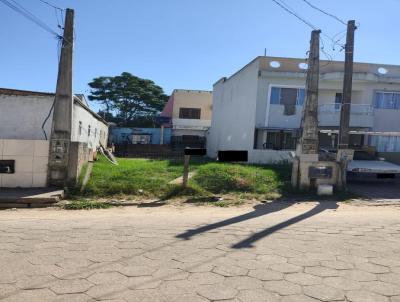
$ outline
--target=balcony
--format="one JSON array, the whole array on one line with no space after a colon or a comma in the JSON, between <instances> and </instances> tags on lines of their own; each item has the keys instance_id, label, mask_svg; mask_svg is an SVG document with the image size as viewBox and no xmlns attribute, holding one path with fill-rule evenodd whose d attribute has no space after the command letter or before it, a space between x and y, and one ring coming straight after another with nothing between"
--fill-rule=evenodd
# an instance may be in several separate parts
<instances>
[{"instance_id":1,"label":"balcony","mask_svg":"<svg viewBox=\"0 0 400 302\"><path fill-rule=\"evenodd\" d=\"M350 127L372 127L374 118L374 109L372 105L366 104L352 104L350 111ZM341 108L341 104L333 104L320 104L318 110L319 126L339 126L340 114Z\"/></svg>"},{"instance_id":2,"label":"balcony","mask_svg":"<svg viewBox=\"0 0 400 302\"><path fill-rule=\"evenodd\" d=\"M187 119L175 118L173 119L172 120L172 124L174 129L182 129L201 130L207 130L211 125L211 120L195 119Z\"/></svg>"},{"instance_id":3,"label":"balcony","mask_svg":"<svg viewBox=\"0 0 400 302\"><path fill-rule=\"evenodd\" d=\"M295 109L289 115L285 110L284 105L276 104L271 104L269 110L268 127L281 128L299 128L302 115L302 106L295 106ZM374 107L368 104L351 104L350 123L350 127L372 127L374 122ZM326 127L338 127L339 125L341 104L329 103L325 104L320 104L318 110L319 126Z\"/></svg>"}]
</instances>

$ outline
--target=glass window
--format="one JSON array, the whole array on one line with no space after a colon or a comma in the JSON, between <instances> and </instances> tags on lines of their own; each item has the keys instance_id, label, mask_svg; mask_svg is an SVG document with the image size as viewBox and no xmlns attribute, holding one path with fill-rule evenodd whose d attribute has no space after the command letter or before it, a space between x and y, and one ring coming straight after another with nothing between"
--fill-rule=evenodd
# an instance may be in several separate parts
<instances>
[{"instance_id":1,"label":"glass window","mask_svg":"<svg viewBox=\"0 0 400 302\"><path fill-rule=\"evenodd\" d=\"M370 145L375 146L377 151L380 152L399 152L400 150L400 136L371 136L370 139Z\"/></svg>"},{"instance_id":2,"label":"glass window","mask_svg":"<svg viewBox=\"0 0 400 302\"><path fill-rule=\"evenodd\" d=\"M375 96L375 100L374 102L375 108L382 109L395 109L400 110L400 93L398 92L376 92Z\"/></svg>"},{"instance_id":3,"label":"glass window","mask_svg":"<svg viewBox=\"0 0 400 302\"><path fill-rule=\"evenodd\" d=\"M298 89L297 101L297 105L302 106L304 104L305 96L305 89Z\"/></svg>"},{"instance_id":4,"label":"glass window","mask_svg":"<svg viewBox=\"0 0 400 302\"><path fill-rule=\"evenodd\" d=\"M335 110L339 110L341 109L342 97L342 93L336 93L335 96Z\"/></svg>"},{"instance_id":5,"label":"glass window","mask_svg":"<svg viewBox=\"0 0 400 302\"><path fill-rule=\"evenodd\" d=\"M274 87L271 88L271 92L270 103L273 104L280 104L280 88Z\"/></svg>"},{"instance_id":6,"label":"glass window","mask_svg":"<svg viewBox=\"0 0 400 302\"><path fill-rule=\"evenodd\" d=\"M270 100L270 104L280 104L284 105L290 103L292 103L292 98L294 102L295 100L296 105L302 106L304 104L305 98L305 89L299 88L301 89L295 88L288 88L272 87L271 90ZM290 97L294 94L294 98Z\"/></svg>"}]
</instances>

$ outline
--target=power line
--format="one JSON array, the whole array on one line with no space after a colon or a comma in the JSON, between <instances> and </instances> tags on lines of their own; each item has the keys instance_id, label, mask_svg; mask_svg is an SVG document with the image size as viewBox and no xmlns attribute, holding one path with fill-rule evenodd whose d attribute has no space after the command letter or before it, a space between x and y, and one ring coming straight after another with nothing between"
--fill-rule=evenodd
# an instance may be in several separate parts
<instances>
[{"instance_id":1,"label":"power line","mask_svg":"<svg viewBox=\"0 0 400 302\"><path fill-rule=\"evenodd\" d=\"M307 0L303 0L303 2L304 2L311 7L316 10L336 20L346 26L347 26L347 23L342 20L338 17L319 8L311 3Z\"/></svg>"},{"instance_id":2,"label":"power line","mask_svg":"<svg viewBox=\"0 0 400 302\"><path fill-rule=\"evenodd\" d=\"M284 2L284 0L272 0L273 2L290 14L294 16L301 21L307 25L314 30L317 30L317 27L303 17L302 17L297 13L296 13L294 9L290 7L287 3ZM344 46L338 43L342 39L336 40L323 32L320 34L324 36L332 42L333 47L333 49L335 45L339 45L342 47Z\"/></svg>"},{"instance_id":3,"label":"power line","mask_svg":"<svg viewBox=\"0 0 400 302\"><path fill-rule=\"evenodd\" d=\"M49 1L42 0L38 0L41 2L55 9L62 11L66 10L55 5L48 2Z\"/></svg>"},{"instance_id":4,"label":"power line","mask_svg":"<svg viewBox=\"0 0 400 302\"><path fill-rule=\"evenodd\" d=\"M317 28L309 22L303 18L301 17L296 13L292 10L287 7L287 3L286 6L280 2L276 0L272 0L272 1L283 9L290 14L294 16L301 21L307 25L311 28L315 30L317 30Z\"/></svg>"},{"instance_id":5,"label":"power line","mask_svg":"<svg viewBox=\"0 0 400 302\"><path fill-rule=\"evenodd\" d=\"M36 16L30 12L14 0L0 0L1 2L16 12L20 14L43 29L53 35L59 39L61 38L62 40L62 37L49 26L44 22Z\"/></svg>"}]
</instances>

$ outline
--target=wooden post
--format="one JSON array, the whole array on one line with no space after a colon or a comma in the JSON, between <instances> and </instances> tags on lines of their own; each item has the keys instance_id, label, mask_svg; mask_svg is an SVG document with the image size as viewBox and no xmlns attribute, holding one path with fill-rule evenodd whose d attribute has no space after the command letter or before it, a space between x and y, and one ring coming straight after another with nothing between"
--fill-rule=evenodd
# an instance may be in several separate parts
<instances>
[{"instance_id":1,"label":"wooden post","mask_svg":"<svg viewBox=\"0 0 400 302\"><path fill-rule=\"evenodd\" d=\"M345 61L344 72L343 89L341 106L340 125L339 136L338 149L347 149L349 145L349 129L350 115L351 103L352 85L353 67L354 45L354 33L356 28L354 20L348 21L346 41L345 50Z\"/></svg>"},{"instance_id":2,"label":"wooden post","mask_svg":"<svg viewBox=\"0 0 400 302\"><path fill-rule=\"evenodd\" d=\"M183 179L182 184L183 188L186 188L187 186L189 171L189 167L190 155L184 155L184 164Z\"/></svg>"}]
</instances>

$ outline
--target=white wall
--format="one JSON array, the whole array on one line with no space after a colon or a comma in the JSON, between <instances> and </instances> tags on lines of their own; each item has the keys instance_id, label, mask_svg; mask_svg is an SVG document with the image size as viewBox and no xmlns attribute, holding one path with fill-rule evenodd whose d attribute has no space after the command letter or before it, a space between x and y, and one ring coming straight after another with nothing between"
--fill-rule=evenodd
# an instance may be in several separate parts
<instances>
[{"instance_id":1,"label":"white wall","mask_svg":"<svg viewBox=\"0 0 400 302\"><path fill-rule=\"evenodd\" d=\"M197 119L187 119L175 118L173 119L172 120L173 128L176 129L184 129L203 130L207 130L211 125L211 120Z\"/></svg>"},{"instance_id":2,"label":"white wall","mask_svg":"<svg viewBox=\"0 0 400 302\"><path fill-rule=\"evenodd\" d=\"M42 125L51 108L55 96L38 96L34 95L26 96L4 95L0 95L0 139L20 139L43 140L45 137L42 129ZM52 112L45 126L45 130L48 138L50 137L52 121Z\"/></svg>"},{"instance_id":3,"label":"white wall","mask_svg":"<svg viewBox=\"0 0 400 302\"><path fill-rule=\"evenodd\" d=\"M49 150L49 142L44 140L16 140L0 139L0 159L7 160L15 160L15 174L0 174L0 187L45 187L47 183L47 170Z\"/></svg>"},{"instance_id":4,"label":"white wall","mask_svg":"<svg viewBox=\"0 0 400 302\"><path fill-rule=\"evenodd\" d=\"M54 96L48 96L26 95L22 96L14 95L0 95L0 139L46 140L42 129L42 125L49 113L54 100ZM98 145L100 139L104 145L106 145L108 132L108 126L96 119L91 113L86 110L79 104L75 102L73 108L72 137L72 141L86 142L94 148ZM53 115L51 111L44 128L48 139L50 138ZM83 127L82 135L79 135L79 121L82 121ZM90 137L87 136L88 125L91 125L92 132ZM102 130L102 137L100 138L100 130ZM95 138L95 129L97 129L97 133Z\"/></svg>"},{"instance_id":5,"label":"white wall","mask_svg":"<svg viewBox=\"0 0 400 302\"><path fill-rule=\"evenodd\" d=\"M213 116L207 140L207 155L215 158L219 150L249 150L249 162L271 162L273 156L263 150L253 150L254 132L255 127L298 128L300 123L301 111L299 105L295 116L283 116L283 107L274 107L269 102L270 86L280 86L304 88L305 84L305 73L293 72L282 72L262 67L260 71L258 67L263 65L262 59L258 58L247 65L231 77L227 79L222 79L214 85L213 96ZM374 94L375 90L400 91L400 83L394 83L389 79L369 75L361 71L354 74L353 85L352 103L373 106ZM386 131L400 131L400 110L392 110L390 113L375 109L375 116L366 110L362 113L363 106L354 107L351 114L350 125L354 127L370 127L375 130ZM335 100L335 94L342 91L342 74L327 73L320 76L319 93L319 104L333 104ZM339 112L332 115L320 115L321 125L330 126L339 126ZM271 151L278 155L278 151Z\"/></svg>"},{"instance_id":6,"label":"white wall","mask_svg":"<svg viewBox=\"0 0 400 302\"><path fill-rule=\"evenodd\" d=\"M49 141L45 139L45 136L42 129L42 125L46 117L49 113L55 96L19 95L0 95L0 158L15 160L15 168L16 170L14 174L0 174L0 187L46 187L49 150ZM99 140L106 146L108 133L108 126L98 120L78 103L74 103L73 111L72 132L72 141L79 141L88 143L89 148L95 149L99 144ZM47 139L51 137L52 115L51 113L44 127L46 131ZM82 135L78 135L79 129L79 119L83 123ZM88 125L91 125L91 134L89 138L87 133Z\"/></svg>"},{"instance_id":7,"label":"white wall","mask_svg":"<svg viewBox=\"0 0 400 302\"><path fill-rule=\"evenodd\" d=\"M214 85L213 98L213 112L211 126L207 140L207 155L210 157L216 157L219 150L249 150L253 148L256 113L257 88L258 66L258 61L254 61L225 82L220 81Z\"/></svg>"},{"instance_id":8,"label":"white wall","mask_svg":"<svg viewBox=\"0 0 400 302\"><path fill-rule=\"evenodd\" d=\"M270 150L249 150L248 156L248 160L250 163L263 164L277 164L285 162L292 162L292 161L294 157L294 152L292 151Z\"/></svg>"},{"instance_id":9,"label":"white wall","mask_svg":"<svg viewBox=\"0 0 400 302\"><path fill-rule=\"evenodd\" d=\"M108 126L103 123L95 118L92 114L85 109L79 104L75 102L73 111L72 130L72 136L71 140L74 142L80 142L87 143L89 149L95 150L99 146L99 142L101 142L103 146L107 145L108 130ZM82 122L82 127L81 132L79 129L79 122ZM89 125L90 127L90 136L89 133ZM99 134L101 129L101 135Z\"/></svg>"}]
</instances>

